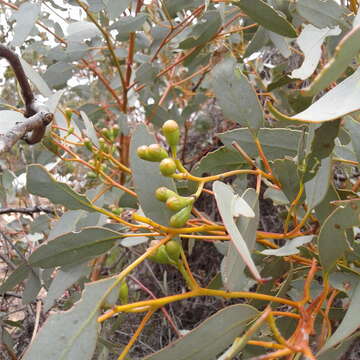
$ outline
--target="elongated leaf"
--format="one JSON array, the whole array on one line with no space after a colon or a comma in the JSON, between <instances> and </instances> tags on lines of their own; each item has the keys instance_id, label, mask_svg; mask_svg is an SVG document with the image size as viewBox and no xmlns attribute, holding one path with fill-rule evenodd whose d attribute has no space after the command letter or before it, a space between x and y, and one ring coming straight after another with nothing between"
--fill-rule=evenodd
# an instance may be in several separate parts
<instances>
[{"instance_id":1,"label":"elongated leaf","mask_svg":"<svg viewBox=\"0 0 360 360\"><path fill-rule=\"evenodd\" d=\"M243 330L249 321L255 318L258 313L256 309L248 305L239 304L233 305L219 311L214 315L205 320L203 323L183 337L162 350L144 358L144 360L167 360L171 359L182 360L206 360L213 359L215 355L226 349Z\"/></svg>"},{"instance_id":2,"label":"elongated leaf","mask_svg":"<svg viewBox=\"0 0 360 360\"><path fill-rule=\"evenodd\" d=\"M230 236L233 244L246 265L248 266L250 271L257 280L262 279L251 257L251 255L246 243L235 222L233 217L231 205L235 196L232 189L230 185L225 184L217 180L213 185L213 189L218 208L226 229Z\"/></svg>"},{"instance_id":3,"label":"elongated leaf","mask_svg":"<svg viewBox=\"0 0 360 360\"><path fill-rule=\"evenodd\" d=\"M359 84L360 80L360 67L354 73L328 92L318 100L305 110L291 117L281 113L268 102L269 109L274 116L279 120L296 121L314 123L319 123L334 120L356 111L360 109L360 88ZM339 98L343 100L340 103L338 100Z\"/></svg>"},{"instance_id":4,"label":"elongated leaf","mask_svg":"<svg viewBox=\"0 0 360 360\"><path fill-rule=\"evenodd\" d=\"M14 37L11 43L13 47L21 46L28 36L33 28L38 17L40 12L40 6L32 2L26 2L21 4L17 11L13 14L16 21L16 24L14 30Z\"/></svg>"},{"instance_id":5,"label":"elongated leaf","mask_svg":"<svg viewBox=\"0 0 360 360\"><path fill-rule=\"evenodd\" d=\"M360 206L360 199L353 199L355 200L342 201L340 206L339 206L328 216L320 230L320 233L318 239L319 255L321 264L325 272L330 271L333 267L338 259L341 258L349 247L347 240L346 230L354 226L359 226Z\"/></svg>"},{"instance_id":6,"label":"elongated leaf","mask_svg":"<svg viewBox=\"0 0 360 360\"><path fill-rule=\"evenodd\" d=\"M319 205L326 195L330 182L331 172L332 168L331 157L320 160L320 165L317 171L315 176L310 180L305 183L305 187L306 199L309 210Z\"/></svg>"},{"instance_id":7,"label":"elongated leaf","mask_svg":"<svg viewBox=\"0 0 360 360\"><path fill-rule=\"evenodd\" d=\"M347 117L345 120L344 126L347 131L348 129L349 135L350 133L353 149L355 154L358 162L359 161L360 163L360 136L358 135L360 132L360 122L355 120L351 117Z\"/></svg>"},{"instance_id":8,"label":"elongated leaf","mask_svg":"<svg viewBox=\"0 0 360 360\"><path fill-rule=\"evenodd\" d=\"M72 360L76 359L87 360L91 359L95 350L97 339L100 329L100 325L97 321L100 311L102 296L109 287L114 283L115 279L107 279L85 285L82 300L76 303L74 307L69 311L52 314L41 328L39 333L25 354L22 360L37 360L41 359L62 360Z\"/></svg>"},{"instance_id":9,"label":"elongated leaf","mask_svg":"<svg viewBox=\"0 0 360 360\"><path fill-rule=\"evenodd\" d=\"M79 194L71 189L67 184L57 181L43 166L36 164L29 166L27 172L27 188L30 193L44 197L56 204L61 204L67 207L67 208L75 210L80 209L88 211L96 211L92 208L92 204L86 196Z\"/></svg>"},{"instance_id":10,"label":"elongated leaf","mask_svg":"<svg viewBox=\"0 0 360 360\"><path fill-rule=\"evenodd\" d=\"M116 240L121 238L121 234L106 228L95 227L84 228L81 232L73 233L69 233L61 236L41 246L36 250L32 254L29 258L29 263L35 266L45 268L65 265L79 263L83 262L91 258L102 254L111 249L114 245Z\"/></svg>"},{"instance_id":11,"label":"elongated leaf","mask_svg":"<svg viewBox=\"0 0 360 360\"><path fill-rule=\"evenodd\" d=\"M136 151L139 146L145 145L149 145L156 142L155 137L150 133L145 125L139 125L135 130L132 136L130 147L130 161L134 182L135 190L138 196L139 202L143 211L146 216L163 225L168 225L169 219L173 215L164 204L156 200L155 195L156 189L163 186L175 191L175 187L174 183L170 178L162 176L159 170L159 163L155 163L142 160L137 155Z\"/></svg>"},{"instance_id":12,"label":"elongated leaf","mask_svg":"<svg viewBox=\"0 0 360 360\"><path fill-rule=\"evenodd\" d=\"M296 41L298 44L304 55L304 60L300 68L293 70L291 74L291 78L296 78L304 80L311 76L316 69L321 57L321 47L326 37L331 36L339 35L341 33L341 29L338 26L334 28L330 28L326 27L322 29L319 29L310 24L306 24L303 29L300 35Z\"/></svg>"},{"instance_id":13,"label":"elongated leaf","mask_svg":"<svg viewBox=\"0 0 360 360\"><path fill-rule=\"evenodd\" d=\"M56 299L60 297L64 293L66 289L70 287L82 277L87 276L90 270L86 263L82 263L69 266L59 270L51 284L44 302L43 310L46 312L52 307Z\"/></svg>"},{"instance_id":14,"label":"elongated leaf","mask_svg":"<svg viewBox=\"0 0 360 360\"><path fill-rule=\"evenodd\" d=\"M313 235L307 235L309 236L304 236L292 239L287 241L285 245L277 249L267 249L262 251L261 253L265 255L266 255L281 256L279 257L293 255L299 253L299 251L298 247L302 246L310 242L311 242L314 237Z\"/></svg>"},{"instance_id":15,"label":"elongated leaf","mask_svg":"<svg viewBox=\"0 0 360 360\"><path fill-rule=\"evenodd\" d=\"M300 92L305 96L313 96L317 94L328 86L331 82L336 81L339 77L351 63L351 60L359 53L360 47L360 25L350 31L340 42L337 46L333 58L329 62L317 76L309 87Z\"/></svg>"},{"instance_id":16,"label":"elongated leaf","mask_svg":"<svg viewBox=\"0 0 360 360\"><path fill-rule=\"evenodd\" d=\"M38 72L34 70L32 66L25 61L24 59L20 58L20 61L27 77L43 96L48 97L52 95L52 91L49 87L48 85Z\"/></svg>"},{"instance_id":17,"label":"elongated leaf","mask_svg":"<svg viewBox=\"0 0 360 360\"><path fill-rule=\"evenodd\" d=\"M359 310L360 294L360 281L354 290L350 301L350 305L346 312L344 317L341 323L336 330L328 340L324 346L319 353L320 354L333 347L344 340L349 336L356 330L360 327L360 319L358 315Z\"/></svg>"},{"instance_id":18,"label":"elongated leaf","mask_svg":"<svg viewBox=\"0 0 360 360\"><path fill-rule=\"evenodd\" d=\"M277 11L265 2L261 0L240 0L234 4L238 6L251 18L256 22L263 26L263 27L276 33L288 37L293 38L297 37L297 33L294 27L286 19L281 13Z\"/></svg>"},{"instance_id":19,"label":"elongated leaf","mask_svg":"<svg viewBox=\"0 0 360 360\"><path fill-rule=\"evenodd\" d=\"M1 284L0 289L0 294L2 295L6 292L12 289L27 278L32 270L31 271L31 267L26 264L22 264L12 272L8 278Z\"/></svg>"},{"instance_id":20,"label":"elongated leaf","mask_svg":"<svg viewBox=\"0 0 360 360\"><path fill-rule=\"evenodd\" d=\"M298 0L296 3L296 8L299 14L311 23L319 28L329 27L333 27L336 25L340 25L344 24L345 18L349 11L344 7L339 5L336 1L332 0Z\"/></svg>"},{"instance_id":21,"label":"elongated leaf","mask_svg":"<svg viewBox=\"0 0 360 360\"><path fill-rule=\"evenodd\" d=\"M330 348L325 351L321 351L321 353L316 354L316 356L317 360L337 360L341 359L346 352L347 352L354 342L354 340L358 339L360 335L360 332L358 331L339 344L336 348Z\"/></svg>"},{"instance_id":22,"label":"elongated leaf","mask_svg":"<svg viewBox=\"0 0 360 360\"><path fill-rule=\"evenodd\" d=\"M257 135L262 146L267 159L272 160L283 158L286 156L296 156L298 148L298 143L302 133L301 131L295 130L277 128L273 129L263 128L259 130L258 135ZM221 140L229 149L233 149L231 142L236 141L245 150L250 157L254 158L258 156L258 152L253 137L248 129L237 129L225 132L217 135Z\"/></svg>"},{"instance_id":23,"label":"elongated leaf","mask_svg":"<svg viewBox=\"0 0 360 360\"><path fill-rule=\"evenodd\" d=\"M235 121L244 126L247 126L252 132L256 133L263 124L263 112L254 89L245 76L236 66L234 60L230 58L227 58L216 66L211 73L212 77L212 85L213 89L226 118Z\"/></svg>"},{"instance_id":24,"label":"elongated leaf","mask_svg":"<svg viewBox=\"0 0 360 360\"><path fill-rule=\"evenodd\" d=\"M39 275L39 269L32 269L29 273L28 279L26 280L22 296L22 300L23 304L28 304L35 300L42 286L41 281Z\"/></svg>"},{"instance_id":25,"label":"elongated leaf","mask_svg":"<svg viewBox=\"0 0 360 360\"><path fill-rule=\"evenodd\" d=\"M80 111L80 114L83 120L85 125L86 133L88 137L92 142L95 146L99 147L99 143L97 135L93 124L84 111Z\"/></svg>"},{"instance_id":26,"label":"elongated leaf","mask_svg":"<svg viewBox=\"0 0 360 360\"><path fill-rule=\"evenodd\" d=\"M247 279L244 273L245 263L239 254L234 244L230 243L228 247L228 251L221 264L221 271L222 281L227 290L232 291L239 291L243 290L244 284ZM253 250L256 242L256 231L258 226L259 216L259 210L258 197L254 189L247 189L244 193L241 198L253 210L254 216L250 218L242 217L242 216L237 220L237 224L239 231L242 235L250 252Z\"/></svg>"}]
</instances>

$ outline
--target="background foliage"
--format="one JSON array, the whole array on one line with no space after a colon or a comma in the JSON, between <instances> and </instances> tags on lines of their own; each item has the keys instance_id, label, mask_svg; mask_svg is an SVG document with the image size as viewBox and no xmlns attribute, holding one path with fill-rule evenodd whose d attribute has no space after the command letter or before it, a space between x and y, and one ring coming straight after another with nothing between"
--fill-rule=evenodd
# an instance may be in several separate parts
<instances>
[{"instance_id":1,"label":"background foliage","mask_svg":"<svg viewBox=\"0 0 360 360\"><path fill-rule=\"evenodd\" d=\"M31 146L20 142L0 159L1 247L1 356L7 359L234 359L273 359L277 358L340 359L359 336L360 271L359 246L360 200L359 162L360 158L360 72L359 68L360 24L357 1L311 0L173 0L15 1L0 1L1 43L16 51L40 103L56 116L41 143ZM4 62L0 110L0 137L24 119L22 98L12 69ZM163 165L138 157L138 147L158 143L176 164L176 172L164 177ZM182 220L172 220L178 213L154 197L158 187L166 187L184 202ZM181 143L173 145L162 125L171 118L180 126Z\"/></svg>"}]
</instances>

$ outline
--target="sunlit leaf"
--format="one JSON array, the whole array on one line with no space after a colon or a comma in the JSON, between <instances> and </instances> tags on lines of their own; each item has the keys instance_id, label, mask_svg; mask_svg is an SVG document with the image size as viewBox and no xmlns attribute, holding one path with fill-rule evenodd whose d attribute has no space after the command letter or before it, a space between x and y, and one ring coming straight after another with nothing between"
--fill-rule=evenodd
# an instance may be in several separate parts
<instances>
[{"instance_id":1,"label":"sunlit leaf","mask_svg":"<svg viewBox=\"0 0 360 360\"><path fill-rule=\"evenodd\" d=\"M86 21L80 21L69 24L67 30L68 35L67 37L70 41L74 41L78 42L82 40L88 39L98 35L101 35L100 31L96 26L94 23Z\"/></svg>"},{"instance_id":2,"label":"sunlit leaf","mask_svg":"<svg viewBox=\"0 0 360 360\"><path fill-rule=\"evenodd\" d=\"M282 256L286 256L293 255L299 253L299 247L311 242L314 237L313 235L308 235L306 236L298 237L287 241L285 245L276 249L267 249L260 252L265 255Z\"/></svg>"}]
</instances>

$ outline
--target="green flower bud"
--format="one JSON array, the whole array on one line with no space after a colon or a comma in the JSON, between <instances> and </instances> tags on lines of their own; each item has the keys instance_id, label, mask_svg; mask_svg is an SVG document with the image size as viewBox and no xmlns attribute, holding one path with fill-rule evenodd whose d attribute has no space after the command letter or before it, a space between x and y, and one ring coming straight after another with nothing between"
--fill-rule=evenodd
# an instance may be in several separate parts
<instances>
[{"instance_id":1,"label":"green flower bud","mask_svg":"<svg viewBox=\"0 0 360 360\"><path fill-rule=\"evenodd\" d=\"M149 160L148 146L144 145L137 147L137 154L139 158L145 160Z\"/></svg>"},{"instance_id":2,"label":"green flower bud","mask_svg":"<svg viewBox=\"0 0 360 360\"><path fill-rule=\"evenodd\" d=\"M177 195L167 198L166 205L170 210L174 211L178 211L184 208L185 206L190 205L194 202L194 198L192 197L184 197Z\"/></svg>"},{"instance_id":3,"label":"green flower bud","mask_svg":"<svg viewBox=\"0 0 360 360\"><path fill-rule=\"evenodd\" d=\"M171 146L177 146L179 143L180 136L180 132L179 127L176 121L172 120L168 120L163 124L162 129L163 133L166 139L168 144Z\"/></svg>"},{"instance_id":4,"label":"green flower bud","mask_svg":"<svg viewBox=\"0 0 360 360\"><path fill-rule=\"evenodd\" d=\"M170 226L179 228L184 226L190 217L192 206L190 205L188 205L175 214L170 218Z\"/></svg>"},{"instance_id":5,"label":"green flower bud","mask_svg":"<svg viewBox=\"0 0 360 360\"><path fill-rule=\"evenodd\" d=\"M166 250L167 253L170 258L177 263L179 259L181 250L181 246L177 241L171 240L167 242L165 246Z\"/></svg>"},{"instance_id":6,"label":"green flower bud","mask_svg":"<svg viewBox=\"0 0 360 360\"><path fill-rule=\"evenodd\" d=\"M165 245L161 245L157 250L155 254L151 256L147 257L151 260L160 264L170 264L172 261L168 255L166 249Z\"/></svg>"},{"instance_id":7,"label":"green flower bud","mask_svg":"<svg viewBox=\"0 0 360 360\"><path fill-rule=\"evenodd\" d=\"M99 146L100 150L104 151L105 153L106 144L105 139L101 137L100 139L99 137Z\"/></svg>"},{"instance_id":8,"label":"green flower bud","mask_svg":"<svg viewBox=\"0 0 360 360\"><path fill-rule=\"evenodd\" d=\"M91 180L95 179L97 178L97 174L91 171L89 171L88 173L87 171L86 177Z\"/></svg>"},{"instance_id":9,"label":"green flower bud","mask_svg":"<svg viewBox=\"0 0 360 360\"><path fill-rule=\"evenodd\" d=\"M121 304L124 305L128 303L128 286L126 282L127 281L123 281L120 286L119 291L119 292L118 296Z\"/></svg>"},{"instance_id":10,"label":"green flower bud","mask_svg":"<svg viewBox=\"0 0 360 360\"><path fill-rule=\"evenodd\" d=\"M170 196L171 197L177 195L175 192L165 187L159 187L155 192L155 196L158 200L162 202L166 202Z\"/></svg>"},{"instance_id":11,"label":"green flower bud","mask_svg":"<svg viewBox=\"0 0 360 360\"><path fill-rule=\"evenodd\" d=\"M66 108L68 109L65 109L65 117L67 121L68 125L70 123L72 116L72 110L70 108Z\"/></svg>"},{"instance_id":12,"label":"green flower bud","mask_svg":"<svg viewBox=\"0 0 360 360\"><path fill-rule=\"evenodd\" d=\"M114 140L117 136L118 136L120 132L120 128L119 125L115 124L114 126L113 124L112 130L112 134Z\"/></svg>"},{"instance_id":13,"label":"green flower bud","mask_svg":"<svg viewBox=\"0 0 360 360\"><path fill-rule=\"evenodd\" d=\"M91 152L93 151L92 146L92 144L89 138L85 138L84 140L84 144L87 149Z\"/></svg>"},{"instance_id":14,"label":"green flower bud","mask_svg":"<svg viewBox=\"0 0 360 360\"><path fill-rule=\"evenodd\" d=\"M161 174L165 176L170 176L176 172L176 169L177 167L175 162L174 159L170 158L166 158L161 161L159 166Z\"/></svg>"},{"instance_id":15,"label":"green flower bud","mask_svg":"<svg viewBox=\"0 0 360 360\"><path fill-rule=\"evenodd\" d=\"M168 153L167 152L163 147L158 144L152 144L148 146L148 149L149 161L158 162L168 157Z\"/></svg>"},{"instance_id":16,"label":"green flower bud","mask_svg":"<svg viewBox=\"0 0 360 360\"><path fill-rule=\"evenodd\" d=\"M120 215L123 211L124 209L120 207L112 209L112 212L116 215Z\"/></svg>"},{"instance_id":17,"label":"green flower bud","mask_svg":"<svg viewBox=\"0 0 360 360\"><path fill-rule=\"evenodd\" d=\"M107 140L111 140L112 134L110 130L106 128L102 128L100 132L103 137L109 139Z\"/></svg>"}]
</instances>

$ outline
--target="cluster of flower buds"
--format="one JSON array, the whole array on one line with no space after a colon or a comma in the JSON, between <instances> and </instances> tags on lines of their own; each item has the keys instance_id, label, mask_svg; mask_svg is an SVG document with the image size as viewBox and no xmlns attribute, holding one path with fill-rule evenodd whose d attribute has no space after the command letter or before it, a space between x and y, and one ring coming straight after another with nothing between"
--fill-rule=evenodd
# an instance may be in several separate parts
<instances>
[{"instance_id":1,"label":"cluster of flower buds","mask_svg":"<svg viewBox=\"0 0 360 360\"><path fill-rule=\"evenodd\" d=\"M174 240L169 240L165 245L161 245L156 251L154 255L150 256L149 259L155 262L162 264L168 264L177 265L179 261L181 251L181 247L180 243ZM150 244L150 246L153 246L157 244L159 240L153 240Z\"/></svg>"}]
</instances>

